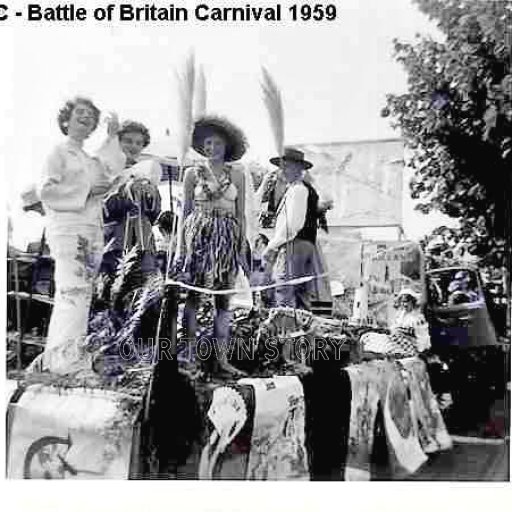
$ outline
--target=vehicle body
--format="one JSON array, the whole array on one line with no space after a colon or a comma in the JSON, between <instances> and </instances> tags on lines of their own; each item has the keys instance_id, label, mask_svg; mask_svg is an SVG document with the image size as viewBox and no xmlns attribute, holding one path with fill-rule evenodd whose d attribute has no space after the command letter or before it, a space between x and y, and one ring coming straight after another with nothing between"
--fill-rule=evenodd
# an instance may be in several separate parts
<instances>
[{"instance_id":1,"label":"vehicle body","mask_svg":"<svg viewBox=\"0 0 512 512\"><path fill-rule=\"evenodd\" d=\"M430 326L433 346L441 348L451 346L470 347L496 345L497 339L495 330L486 303L481 279L478 270L462 265L428 271L426 275L427 297L426 316Z\"/></svg>"},{"instance_id":2,"label":"vehicle body","mask_svg":"<svg viewBox=\"0 0 512 512\"><path fill-rule=\"evenodd\" d=\"M420 298L420 305L429 324L433 349L451 346L468 347L493 346L498 344L495 329L486 303L482 280L477 270L466 265L461 265L426 271L422 252L418 244L408 241L384 241L378 242L362 241L359 260L361 266L359 287L355 289L353 319L384 327L390 327L395 310L394 301L401 288L412 288Z\"/></svg>"}]
</instances>

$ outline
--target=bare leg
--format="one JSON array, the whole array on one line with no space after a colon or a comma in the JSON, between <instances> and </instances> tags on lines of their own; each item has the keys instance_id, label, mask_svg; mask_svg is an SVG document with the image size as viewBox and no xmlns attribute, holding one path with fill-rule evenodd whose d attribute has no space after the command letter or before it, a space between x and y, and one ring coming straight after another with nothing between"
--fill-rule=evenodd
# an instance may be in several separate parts
<instances>
[{"instance_id":1,"label":"bare leg","mask_svg":"<svg viewBox=\"0 0 512 512\"><path fill-rule=\"evenodd\" d=\"M229 362L230 337L232 317L231 311L229 309L229 297L225 295L215 297L214 337L217 343L217 361L218 373L227 377L231 377L235 378L245 376L245 372L237 369Z\"/></svg>"}]
</instances>

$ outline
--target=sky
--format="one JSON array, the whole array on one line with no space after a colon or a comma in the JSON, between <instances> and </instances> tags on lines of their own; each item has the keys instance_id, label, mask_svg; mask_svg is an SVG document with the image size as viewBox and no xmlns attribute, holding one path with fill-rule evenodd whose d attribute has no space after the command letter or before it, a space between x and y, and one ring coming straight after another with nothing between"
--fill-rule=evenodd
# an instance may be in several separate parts
<instances>
[{"instance_id":1,"label":"sky","mask_svg":"<svg viewBox=\"0 0 512 512\"><path fill-rule=\"evenodd\" d=\"M38 177L47 154L62 138L56 122L57 111L67 98L80 94L91 96L105 114L115 110L122 119L134 119L144 122L150 129L154 140L161 140L167 128L173 137L176 121L176 89L174 73L182 68L185 56L193 49L198 63L203 65L207 84L207 110L228 116L245 130L251 146L248 158L264 161L274 153L273 142L260 91L261 65L266 66L282 90L285 114L285 140L287 144L377 139L400 136L380 114L387 93L400 93L406 91L406 75L392 57L392 39L413 40L416 33L435 34L435 29L409 0L337 0L337 21L318 23L201 24L197 23L170 24L165 22L101 24L95 20L79 24L47 24L14 20L2 28L8 50L3 67L7 80L2 82L2 97L10 100L4 104L2 115L6 132L1 138L4 173L8 178L7 200L14 218L15 230L25 236L37 223L33 217L20 213L18 197L21 190ZM413 211L412 201L404 194L404 229L409 238L418 238L441 221L438 216L426 217ZM101 142L106 127L103 123L86 146L91 150ZM251 5L274 5L270 2L253 1ZM198 2L188 1L174 4L192 6ZM89 7L102 4L98 1L83 3ZM294 2L284 0L283 7ZM26 2L14 2L18 8ZM166 6L170 2L155 2Z\"/></svg>"}]
</instances>

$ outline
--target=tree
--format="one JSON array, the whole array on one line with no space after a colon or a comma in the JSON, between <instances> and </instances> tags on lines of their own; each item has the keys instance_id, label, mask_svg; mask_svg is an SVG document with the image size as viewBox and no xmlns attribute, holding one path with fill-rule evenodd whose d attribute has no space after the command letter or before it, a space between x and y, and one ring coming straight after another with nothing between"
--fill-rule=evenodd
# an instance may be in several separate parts
<instances>
[{"instance_id":1,"label":"tree","mask_svg":"<svg viewBox=\"0 0 512 512\"><path fill-rule=\"evenodd\" d=\"M511 51L512 2L484 0L413 0L426 15L437 24L443 36L441 41L418 35L414 44L394 41L396 59L403 64L408 75L408 92L401 95L389 95L382 116L393 116L411 152L409 164L415 171L410 185L411 197L423 201L416 207L425 213L435 209L460 220L460 226L453 236L472 254L478 256L485 265L510 267L510 244L511 240L510 203L512 194L512 97Z\"/></svg>"}]
</instances>

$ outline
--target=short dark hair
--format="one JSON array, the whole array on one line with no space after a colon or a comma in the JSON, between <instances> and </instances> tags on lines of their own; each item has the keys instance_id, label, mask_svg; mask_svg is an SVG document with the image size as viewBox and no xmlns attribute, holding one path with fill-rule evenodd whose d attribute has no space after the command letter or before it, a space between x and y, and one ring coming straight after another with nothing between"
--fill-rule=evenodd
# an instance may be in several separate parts
<instances>
[{"instance_id":1,"label":"short dark hair","mask_svg":"<svg viewBox=\"0 0 512 512\"><path fill-rule=\"evenodd\" d=\"M159 228L166 233L171 234L176 216L176 215L170 211L167 210L160 213L157 219L156 223Z\"/></svg>"},{"instance_id":2,"label":"short dark hair","mask_svg":"<svg viewBox=\"0 0 512 512\"><path fill-rule=\"evenodd\" d=\"M68 124L72 113L77 104L83 104L87 106L92 110L94 117L94 124L93 131L97 128L99 121L101 112L95 104L90 99L85 97L78 96L67 101L64 105L59 111L57 118L60 130L64 135L68 135Z\"/></svg>"},{"instance_id":3,"label":"short dark hair","mask_svg":"<svg viewBox=\"0 0 512 512\"><path fill-rule=\"evenodd\" d=\"M138 133L142 134L144 142L143 143L145 148L149 145L151 140L150 133L148 129L144 124L129 120L123 123L118 133L119 141L126 133Z\"/></svg>"},{"instance_id":4,"label":"short dark hair","mask_svg":"<svg viewBox=\"0 0 512 512\"><path fill-rule=\"evenodd\" d=\"M265 246L267 246L269 242L269 239L265 234L261 233L259 233L255 241L255 243L261 243Z\"/></svg>"}]
</instances>

